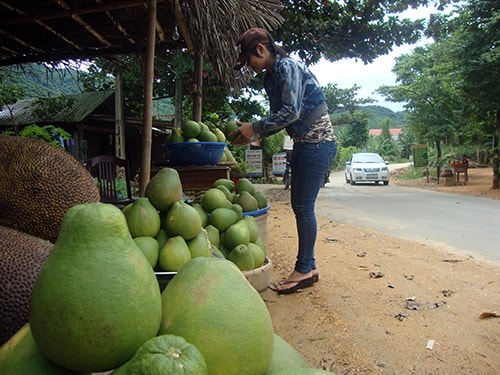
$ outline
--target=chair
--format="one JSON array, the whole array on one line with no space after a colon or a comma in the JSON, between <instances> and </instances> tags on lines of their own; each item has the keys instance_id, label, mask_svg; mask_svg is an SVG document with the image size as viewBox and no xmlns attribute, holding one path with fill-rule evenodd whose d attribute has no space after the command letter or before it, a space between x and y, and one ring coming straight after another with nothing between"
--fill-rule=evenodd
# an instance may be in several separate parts
<instances>
[{"instance_id":1,"label":"chair","mask_svg":"<svg viewBox=\"0 0 500 375\"><path fill-rule=\"evenodd\" d=\"M132 195L131 189L129 165L128 161L112 155L101 155L88 159L87 164L87 168L93 177L95 178L99 188L101 198L101 202L113 204L121 209L128 204L135 201Z\"/></svg>"}]
</instances>

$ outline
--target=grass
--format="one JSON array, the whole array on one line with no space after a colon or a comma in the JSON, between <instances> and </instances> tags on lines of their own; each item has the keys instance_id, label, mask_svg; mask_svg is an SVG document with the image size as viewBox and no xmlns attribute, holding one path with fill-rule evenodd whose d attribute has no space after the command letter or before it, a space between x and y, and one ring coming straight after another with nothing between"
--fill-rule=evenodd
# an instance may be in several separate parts
<instances>
[{"instance_id":1,"label":"grass","mask_svg":"<svg viewBox=\"0 0 500 375\"><path fill-rule=\"evenodd\" d=\"M426 167L416 167L410 166L410 167L398 170L395 175L396 178L400 180L412 180L420 178L424 176L425 176ZM433 170L429 170L430 174L432 174Z\"/></svg>"}]
</instances>

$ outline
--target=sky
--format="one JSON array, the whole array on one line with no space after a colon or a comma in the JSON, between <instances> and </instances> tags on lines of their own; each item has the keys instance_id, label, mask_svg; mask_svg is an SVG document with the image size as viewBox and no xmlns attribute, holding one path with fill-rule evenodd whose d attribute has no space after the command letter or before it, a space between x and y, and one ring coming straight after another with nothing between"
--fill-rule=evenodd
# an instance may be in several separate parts
<instances>
[{"instance_id":1,"label":"sky","mask_svg":"<svg viewBox=\"0 0 500 375\"><path fill-rule=\"evenodd\" d=\"M378 105L386 107L396 112L403 110L404 103L396 103L384 101L384 97L373 92L379 87L383 85L387 85L391 86L396 84L396 75L390 71L394 65L394 58L403 54L409 54L417 46L425 45L430 40L423 40L416 44L395 47L390 54L381 56L373 61L373 63L366 65L360 60L356 61L353 59L344 59L334 62L330 62L322 60L310 68L319 81L321 86L325 86L329 83L336 84L338 88L346 89L355 85L360 86L358 93L358 98L365 98L369 97L376 100L372 105ZM427 18L429 14L437 11L432 8L421 8L423 9L411 10L404 12L401 18L407 17L411 19L423 18Z\"/></svg>"}]
</instances>

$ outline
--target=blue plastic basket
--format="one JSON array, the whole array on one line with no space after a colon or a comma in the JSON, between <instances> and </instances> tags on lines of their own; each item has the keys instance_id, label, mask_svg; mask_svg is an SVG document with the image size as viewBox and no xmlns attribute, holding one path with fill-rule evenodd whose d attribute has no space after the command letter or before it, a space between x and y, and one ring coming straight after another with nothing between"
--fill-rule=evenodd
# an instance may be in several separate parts
<instances>
[{"instance_id":1,"label":"blue plastic basket","mask_svg":"<svg viewBox=\"0 0 500 375\"><path fill-rule=\"evenodd\" d=\"M226 143L222 142L176 142L163 144L167 160L171 165L184 166L213 165L217 164L223 156L224 150Z\"/></svg>"},{"instance_id":2,"label":"blue plastic basket","mask_svg":"<svg viewBox=\"0 0 500 375\"><path fill-rule=\"evenodd\" d=\"M266 207L253 211L249 211L243 212L243 216L252 216L257 217L263 215L268 212L269 208L270 210L270 206L269 203Z\"/></svg>"}]
</instances>

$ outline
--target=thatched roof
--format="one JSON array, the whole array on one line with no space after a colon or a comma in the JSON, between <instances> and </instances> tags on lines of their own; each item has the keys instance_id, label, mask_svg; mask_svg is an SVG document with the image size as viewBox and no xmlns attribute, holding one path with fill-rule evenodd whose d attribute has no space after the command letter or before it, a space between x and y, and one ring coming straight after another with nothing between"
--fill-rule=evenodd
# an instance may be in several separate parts
<instances>
[{"instance_id":1,"label":"thatched roof","mask_svg":"<svg viewBox=\"0 0 500 375\"><path fill-rule=\"evenodd\" d=\"M148 4L155 4L152 0L0 0L0 66L4 66L30 62L54 62L72 59L91 59L96 57L126 54L144 53L147 45L147 34ZM156 50L187 48L193 52L201 52L204 57L212 63L224 81L234 87L240 86L232 67L236 58L235 44L240 33L253 26L258 26L273 30L283 21L279 13L282 7L280 0L156 0ZM177 39L174 35L176 28L181 36Z\"/></svg>"}]
</instances>

